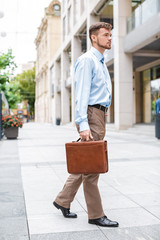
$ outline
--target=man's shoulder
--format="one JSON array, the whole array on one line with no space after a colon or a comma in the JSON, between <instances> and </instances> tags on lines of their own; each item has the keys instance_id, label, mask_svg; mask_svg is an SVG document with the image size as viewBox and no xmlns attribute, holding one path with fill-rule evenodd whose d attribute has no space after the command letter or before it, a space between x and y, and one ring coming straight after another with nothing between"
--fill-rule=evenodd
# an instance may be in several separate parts
<instances>
[{"instance_id":1,"label":"man's shoulder","mask_svg":"<svg viewBox=\"0 0 160 240\"><path fill-rule=\"evenodd\" d=\"M91 51L90 50L86 52L79 57L78 58L77 60L80 61L85 61L85 60L89 61L93 61L93 57Z\"/></svg>"}]
</instances>

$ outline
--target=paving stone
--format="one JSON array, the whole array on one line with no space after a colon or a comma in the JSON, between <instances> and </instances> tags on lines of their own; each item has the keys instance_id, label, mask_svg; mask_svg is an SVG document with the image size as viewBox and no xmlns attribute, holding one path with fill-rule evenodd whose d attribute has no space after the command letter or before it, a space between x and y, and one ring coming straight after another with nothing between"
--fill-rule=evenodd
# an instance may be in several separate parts
<instances>
[{"instance_id":1,"label":"paving stone","mask_svg":"<svg viewBox=\"0 0 160 240\"><path fill-rule=\"evenodd\" d=\"M5 193L9 195L16 196L23 196L23 194L22 185L20 181L18 184L14 184L10 183L11 184L6 183L0 184L0 193Z\"/></svg>"},{"instance_id":2,"label":"paving stone","mask_svg":"<svg viewBox=\"0 0 160 240\"><path fill-rule=\"evenodd\" d=\"M155 216L160 219L160 205L158 206L145 206L145 210L146 209Z\"/></svg>"},{"instance_id":3,"label":"paving stone","mask_svg":"<svg viewBox=\"0 0 160 240\"><path fill-rule=\"evenodd\" d=\"M105 235L106 235L109 240L159 240L160 238L160 225L152 225L150 226L135 227L127 228L122 229L122 228L113 229L109 229L103 228L102 230Z\"/></svg>"},{"instance_id":4,"label":"paving stone","mask_svg":"<svg viewBox=\"0 0 160 240\"><path fill-rule=\"evenodd\" d=\"M151 194L149 193L145 193L133 194L127 195L129 198L138 204L142 206L149 206L160 205L160 192L155 192Z\"/></svg>"},{"instance_id":5,"label":"paving stone","mask_svg":"<svg viewBox=\"0 0 160 240\"><path fill-rule=\"evenodd\" d=\"M4 139L0 147L0 150L2 154L0 158L0 240L29 240L28 235L28 229L25 208L24 197L22 183L21 175L21 171L18 153L18 148L17 141L4 141Z\"/></svg>"},{"instance_id":6,"label":"paving stone","mask_svg":"<svg viewBox=\"0 0 160 240\"><path fill-rule=\"evenodd\" d=\"M160 224L160 219L159 219L149 212L143 208L139 207L137 208L131 208L125 209L121 208L121 209L108 210L106 213L109 219L111 219L119 222L120 228L133 227L140 226L144 226L148 225L148 226L156 224Z\"/></svg>"},{"instance_id":7,"label":"paving stone","mask_svg":"<svg viewBox=\"0 0 160 240\"><path fill-rule=\"evenodd\" d=\"M20 201L22 202L0 202L0 218L9 217L18 217L25 216L26 212L25 214L25 209L24 202Z\"/></svg>"},{"instance_id":8,"label":"paving stone","mask_svg":"<svg viewBox=\"0 0 160 240\"><path fill-rule=\"evenodd\" d=\"M139 206L131 200L126 197L122 195L117 195L111 196L113 195L106 197L107 196L102 194L101 196L103 200L103 206L104 210L112 209L127 208L135 208Z\"/></svg>"},{"instance_id":9,"label":"paving stone","mask_svg":"<svg viewBox=\"0 0 160 240\"><path fill-rule=\"evenodd\" d=\"M58 213L53 213L46 215L37 215L28 217L29 231L31 235L34 234L44 234L60 232L86 231L91 230L97 230L97 226L95 225L88 224L88 219L87 214L83 212L79 212L78 214L78 218L74 219L72 219L64 218L61 212L59 211L56 212Z\"/></svg>"},{"instance_id":10,"label":"paving stone","mask_svg":"<svg viewBox=\"0 0 160 240\"><path fill-rule=\"evenodd\" d=\"M6 178L7 177L5 176L10 177L14 178L19 177L20 172L20 168L18 167L8 167L4 166L6 167L1 167L0 170L0 178L4 178L2 177Z\"/></svg>"},{"instance_id":11,"label":"paving stone","mask_svg":"<svg viewBox=\"0 0 160 240\"><path fill-rule=\"evenodd\" d=\"M19 235L15 234L17 235L6 235L0 236L0 240L30 240L28 236L26 235Z\"/></svg>"},{"instance_id":12,"label":"paving stone","mask_svg":"<svg viewBox=\"0 0 160 240\"><path fill-rule=\"evenodd\" d=\"M9 217L11 218L6 217L4 218L0 218L0 231L1 235L27 235L28 233L26 219L25 217Z\"/></svg>"},{"instance_id":13,"label":"paving stone","mask_svg":"<svg viewBox=\"0 0 160 240\"><path fill-rule=\"evenodd\" d=\"M20 202L18 203L24 202L24 197L22 196L15 196L11 195L7 192L0 192L0 203L3 202Z\"/></svg>"},{"instance_id":14,"label":"paving stone","mask_svg":"<svg viewBox=\"0 0 160 240\"><path fill-rule=\"evenodd\" d=\"M99 230L95 230L97 231L89 231L81 232L83 231L73 232L57 233L52 234L38 235L31 235L31 239L29 240L54 240L83 240L105 240L109 239Z\"/></svg>"}]
</instances>

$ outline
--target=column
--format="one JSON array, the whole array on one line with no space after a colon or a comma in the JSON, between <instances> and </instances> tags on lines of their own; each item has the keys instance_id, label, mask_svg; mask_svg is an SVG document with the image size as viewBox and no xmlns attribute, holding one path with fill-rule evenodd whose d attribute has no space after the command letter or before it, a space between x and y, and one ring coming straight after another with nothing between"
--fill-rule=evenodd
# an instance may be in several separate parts
<instances>
[{"instance_id":1,"label":"column","mask_svg":"<svg viewBox=\"0 0 160 240\"><path fill-rule=\"evenodd\" d=\"M66 73L68 69L69 64L68 53L64 51L63 51L61 55L61 86L61 122L62 124L69 123L70 121L70 95L69 90L65 87L65 83L66 79L67 78Z\"/></svg>"},{"instance_id":2,"label":"column","mask_svg":"<svg viewBox=\"0 0 160 240\"><path fill-rule=\"evenodd\" d=\"M89 12L91 11L87 11L88 15L87 16L87 50L89 50L91 46L91 42L89 36L89 27L93 24L97 22L99 22L100 17L98 16L91 15ZM87 9L89 9L89 2L88 0Z\"/></svg>"},{"instance_id":3,"label":"column","mask_svg":"<svg viewBox=\"0 0 160 240\"><path fill-rule=\"evenodd\" d=\"M38 91L38 78L36 75L36 79L35 90L35 105L34 103L35 107L35 122L38 122L38 96L39 98Z\"/></svg>"},{"instance_id":4,"label":"column","mask_svg":"<svg viewBox=\"0 0 160 240\"><path fill-rule=\"evenodd\" d=\"M56 61L55 60L53 72L54 89L54 96L52 100L52 118L53 124L56 124L56 120L57 118L61 118L61 94L59 93L57 93L58 80L60 76L60 63Z\"/></svg>"},{"instance_id":5,"label":"column","mask_svg":"<svg viewBox=\"0 0 160 240\"><path fill-rule=\"evenodd\" d=\"M71 48L71 66L72 64L71 70L72 68L71 75L72 82L71 84L71 88L72 104L72 122L74 125L75 119L75 100L74 93L75 95L74 82L74 65L76 60L81 54L81 42L79 38L74 36L72 37Z\"/></svg>"},{"instance_id":6,"label":"column","mask_svg":"<svg viewBox=\"0 0 160 240\"><path fill-rule=\"evenodd\" d=\"M136 108L135 106L136 110L136 123L141 123L142 121L142 93L143 95L142 90L142 86L140 85L142 85L140 77L140 72L135 72L134 76L135 74L135 102Z\"/></svg>"},{"instance_id":7,"label":"column","mask_svg":"<svg viewBox=\"0 0 160 240\"><path fill-rule=\"evenodd\" d=\"M124 53L124 37L126 34L126 17L131 15L131 0L114 0L114 5L113 3L114 9L114 89L115 97L114 101L115 105L115 125L116 129L126 129L133 125L133 70L132 55Z\"/></svg>"}]
</instances>

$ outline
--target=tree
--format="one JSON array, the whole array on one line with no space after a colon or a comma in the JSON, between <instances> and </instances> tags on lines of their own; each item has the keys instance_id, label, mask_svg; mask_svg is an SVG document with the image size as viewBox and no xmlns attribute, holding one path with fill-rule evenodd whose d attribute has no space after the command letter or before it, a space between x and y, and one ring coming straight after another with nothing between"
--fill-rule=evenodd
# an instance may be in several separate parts
<instances>
[{"instance_id":1,"label":"tree","mask_svg":"<svg viewBox=\"0 0 160 240\"><path fill-rule=\"evenodd\" d=\"M16 77L16 79L18 83L20 91L20 95L22 96L22 100L28 100L28 102L30 107L30 111L32 115L34 114L34 110L35 94L35 66L33 69L26 71L25 70L22 74L18 74Z\"/></svg>"},{"instance_id":2,"label":"tree","mask_svg":"<svg viewBox=\"0 0 160 240\"><path fill-rule=\"evenodd\" d=\"M12 54L12 50L10 49L9 48L7 53L0 53L0 91L3 91L6 97L9 104L10 109L11 108L15 107L17 102L19 102L20 98L20 96L18 93L18 89L17 85L12 84L14 83L9 83L9 78L12 76L15 69L17 67L14 61L14 57Z\"/></svg>"},{"instance_id":3,"label":"tree","mask_svg":"<svg viewBox=\"0 0 160 240\"><path fill-rule=\"evenodd\" d=\"M20 103L22 99L21 94L20 96L20 91L18 82L13 79L14 80L12 80L8 83L6 83L4 90L3 90L9 105L9 108L12 109L16 109L17 107L17 103Z\"/></svg>"},{"instance_id":4,"label":"tree","mask_svg":"<svg viewBox=\"0 0 160 240\"><path fill-rule=\"evenodd\" d=\"M9 78L13 73L13 72L16 67L16 65L14 61L14 56L12 55L12 51L10 48L7 53L1 53L0 56L0 91L3 87L3 91L4 90L6 82L10 81L9 80Z\"/></svg>"}]
</instances>

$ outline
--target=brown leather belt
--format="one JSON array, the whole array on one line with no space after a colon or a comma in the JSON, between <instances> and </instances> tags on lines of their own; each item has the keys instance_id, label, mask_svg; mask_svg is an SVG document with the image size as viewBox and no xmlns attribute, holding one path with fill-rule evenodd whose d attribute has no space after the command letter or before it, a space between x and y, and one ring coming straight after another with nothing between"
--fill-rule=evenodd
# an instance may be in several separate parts
<instances>
[{"instance_id":1,"label":"brown leather belt","mask_svg":"<svg viewBox=\"0 0 160 240\"><path fill-rule=\"evenodd\" d=\"M107 112L108 108L105 107L99 104L93 104L95 105L90 105L88 106L93 107L101 110L105 112Z\"/></svg>"}]
</instances>

